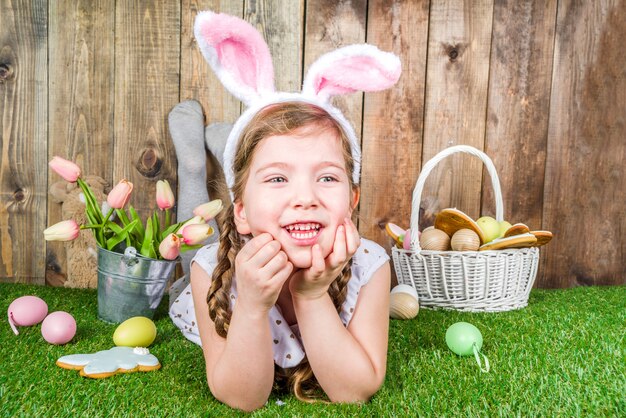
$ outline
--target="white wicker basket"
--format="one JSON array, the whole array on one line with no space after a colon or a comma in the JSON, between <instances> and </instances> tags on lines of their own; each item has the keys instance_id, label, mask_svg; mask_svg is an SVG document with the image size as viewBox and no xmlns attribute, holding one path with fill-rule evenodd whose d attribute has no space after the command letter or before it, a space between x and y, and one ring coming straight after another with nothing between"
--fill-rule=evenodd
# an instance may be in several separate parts
<instances>
[{"instance_id":1,"label":"white wicker basket","mask_svg":"<svg viewBox=\"0 0 626 418\"><path fill-rule=\"evenodd\" d=\"M418 238L419 222L419 210L424 183L432 169L444 158L455 153L462 152L477 156L482 160L491 176L496 203L496 220L503 221L503 203L499 179L491 159L481 151L465 144L448 148L442 151L425 164L419 176L413 193L411 221L411 250L405 250L394 247L391 252L399 284L412 285L417 291L421 307L453 309L467 311L506 311L525 307L536 276L540 250L536 247L517 249L478 251L429 251L421 249Z\"/></svg>"}]
</instances>

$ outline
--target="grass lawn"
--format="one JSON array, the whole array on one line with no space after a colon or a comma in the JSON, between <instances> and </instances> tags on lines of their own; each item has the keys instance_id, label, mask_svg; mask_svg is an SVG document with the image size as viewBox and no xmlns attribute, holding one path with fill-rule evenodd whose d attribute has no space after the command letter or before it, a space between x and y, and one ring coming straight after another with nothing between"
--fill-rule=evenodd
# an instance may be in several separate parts
<instances>
[{"instance_id":1,"label":"grass lawn","mask_svg":"<svg viewBox=\"0 0 626 418\"><path fill-rule=\"evenodd\" d=\"M266 407L251 415L256 416L455 416L626 416L626 286L601 288L593 287L564 290L533 290L528 308L512 312L479 314L424 310L412 321L391 320L387 378L382 388L369 403L362 405L312 405L301 403L291 396L271 397ZM58 368L54 362L63 355L94 352L113 347L112 336L116 326L97 320L97 299L95 291L44 287L15 284L0 284L0 307L4 313L13 299L25 295L37 295L47 302L50 311L66 310L76 318L78 331L73 341L63 346L52 346L42 339L39 325L20 328L20 336L15 336L5 320L0 328L0 416L169 416L231 416L239 413L215 401L206 384L201 349L184 338L167 317L165 299L154 318L159 334L150 349L162 363L162 368L156 372L125 374L99 380L83 378L77 372ZM491 372L481 373L473 357L458 357L446 348L444 337L447 327L458 321L472 322L481 330L484 340L482 352L490 359Z\"/></svg>"}]
</instances>

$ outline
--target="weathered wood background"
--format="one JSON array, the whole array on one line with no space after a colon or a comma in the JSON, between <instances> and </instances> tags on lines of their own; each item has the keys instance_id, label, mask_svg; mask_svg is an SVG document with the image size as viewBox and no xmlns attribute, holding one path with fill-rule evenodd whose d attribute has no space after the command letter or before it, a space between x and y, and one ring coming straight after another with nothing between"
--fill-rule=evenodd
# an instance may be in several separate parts
<instances>
[{"instance_id":1,"label":"weathered wood background","mask_svg":"<svg viewBox=\"0 0 626 418\"><path fill-rule=\"evenodd\" d=\"M626 0L538 0L328 1L318 0L214 1L0 0L0 281L60 284L69 273L63 262L63 244L43 242L42 230L60 220L60 206L49 199L48 186L60 178L48 170L47 161L56 154L79 162L85 173L98 175L114 183L126 176L138 189L132 203L144 212L153 209L154 183L161 178L176 184L176 157L167 127L167 114L177 102L193 97L204 105L207 122L236 120L242 105L224 90L201 56L193 38L192 23L198 10L210 9L244 17L263 33L273 54L279 90L298 90L305 70L320 54L346 44L368 42L400 55L404 72L396 88L379 94L355 94L338 102L358 129L364 150L360 231L388 248L390 243L382 228L387 221L409 226L411 193L422 165L443 148L456 144L470 144L490 154L501 177L506 220L553 231L557 237L542 251L537 287L626 284L626 178L625 173L626 107ZM495 213L490 180L477 159L456 156L443 161L428 179L421 206L425 226L439 209L455 205L473 217Z\"/></svg>"}]
</instances>

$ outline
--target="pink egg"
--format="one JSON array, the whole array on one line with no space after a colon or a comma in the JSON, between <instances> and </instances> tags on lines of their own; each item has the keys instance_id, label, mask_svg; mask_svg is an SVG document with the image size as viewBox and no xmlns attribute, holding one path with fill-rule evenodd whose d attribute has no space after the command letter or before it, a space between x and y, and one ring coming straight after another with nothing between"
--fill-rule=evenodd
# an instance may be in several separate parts
<instances>
[{"instance_id":1,"label":"pink egg","mask_svg":"<svg viewBox=\"0 0 626 418\"><path fill-rule=\"evenodd\" d=\"M16 326L30 326L40 323L46 316L48 312L48 307L45 301L38 297L34 296L22 296L22 297L15 299L10 305L8 309L8 320L11 327L15 334L18 335L19 333Z\"/></svg>"},{"instance_id":2,"label":"pink egg","mask_svg":"<svg viewBox=\"0 0 626 418\"><path fill-rule=\"evenodd\" d=\"M43 337L48 343L59 345L69 342L74 336L76 332L76 322L72 315L63 311L56 311L47 316L42 323L41 330Z\"/></svg>"},{"instance_id":3,"label":"pink egg","mask_svg":"<svg viewBox=\"0 0 626 418\"><path fill-rule=\"evenodd\" d=\"M409 229L407 229L404 236L403 245L403 249L406 250L410 250L411 238L411 230Z\"/></svg>"}]
</instances>

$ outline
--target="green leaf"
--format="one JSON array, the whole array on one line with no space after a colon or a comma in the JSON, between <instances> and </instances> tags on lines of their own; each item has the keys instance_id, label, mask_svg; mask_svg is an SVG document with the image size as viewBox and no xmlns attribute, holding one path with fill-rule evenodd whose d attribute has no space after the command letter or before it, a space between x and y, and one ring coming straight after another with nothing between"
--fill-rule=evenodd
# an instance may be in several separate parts
<instances>
[{"instance_id":1,"label":"green leaf","mask_svg":"<svg viewBox=\"0 0 626 418\"><path fill-rule=\"evenodd\" d=\"M123 241L127 239L130 230L134 228L136 220L134 221L122 229L112 237L107 240L107 249L111 250L118 244ZM114 225L118 228L120 226Z\"/></svg>"},{"instance_id":2,"label":"green leaf","mask_svg":"<svg viewBox=\"0 0 626 418\"><path fill-rule=\"evenodd\" d=\"M134 230L134 233L136 233L136 238L139 242L143 242L144 234L145 234L145 230L138 214L134 208L134 207L130 206L129 211L133 220L137 220L138 222Z\"/></svg>"},{"instance_id":3,"label":"green leaf","mask_svg":"<svg viewBox=\"0 0 626 418\"><path fill-rule=\"evenodd\" d=\"M177 223L172 225L162 232L162 236L163 238L168 236L168 235L172 233L176 233L180 227L184 223L180 222L182 223Z\"/></svg>"},{"instance_id":4,"label":"green leaf","mask_svg":"<svg viewBox=\"0 0 626 418\"><path fill-rule=\"evenodd\" d=\"M180 251L183 252L191 250L203 248L202 247L205 245L201 244L193 245L189 245L182 243L181 246Z\"/></svg>"},{"instance_id":5,"label":"green leaf","mask_svg":"<svg viewBox=\"0 0 626 418\"><path fill-rule=\"evenodd\" d=\"M130 222L130 221L124 209L116 209L116 213L118 217L124 226L127 226Z\"/></svg>"},{"instance_id":6,"label":"green leaf","mask_svg":"<svg viewBox=\"0 0 626 418\"><path fill-rule=\"evenodd\" d=\"M146 224L145 232L143 241L141 246L140 253L146 257L150 257L151 250L153 251L152 241L153 239L153 234L152 219L148 217Z\"/></svg>"},{"instance_id":7,"label":"green leaf","mask_svg":"<svg viewBox=\"0 0 626 418\"><path fill-rule=\"evenodd\" d=\"M85 197L86 213L89 218L91 223L95 223L102 224L104 217L102 213L99 205L95 197L88 184L84 182L81 178L77 178L77 182L83 193ZM96 221L97 222L92 222L92 218Z\"/></svg>"},{"instance_id":8,"label":"green leaf","mask_svg":"<svg viewBox=\"0 0 626 418\"><path fill-rule=\"evenodd\" d=\"M111 221L109 221L105 224L106 226L106 227L111 229L114 233L114 234L118 234L122 233L123 229L122 227Z\"/></svg>"},{"instance_id":9,"label":"green leaf","mask_svg":"<svg viewBox=\"0 0 626 418\"><path fill-rule=\"evenodd\" d=\"M159 243L162 241L163 237L160 232L160 225L158 215L156 211L154 211L152 217L153 223L154 237Z\"/></svg>"}]
</instances>

